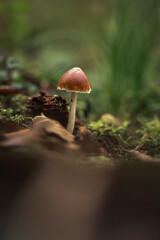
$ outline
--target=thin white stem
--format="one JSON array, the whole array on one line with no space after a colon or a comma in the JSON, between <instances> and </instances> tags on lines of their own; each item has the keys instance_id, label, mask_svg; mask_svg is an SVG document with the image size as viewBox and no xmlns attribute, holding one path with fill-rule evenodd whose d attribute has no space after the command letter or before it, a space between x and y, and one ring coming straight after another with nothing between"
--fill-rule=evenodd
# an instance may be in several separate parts
<instances>
[{"instance_id":1,"label":"thin white stem","mask_svg":"<svg viewBox=\"0 0 160 240\"><path fill-rule=\"evenodd\" d=\"M69 132L72 134L74 129L75 123L76 107L77 98L77 94L76 92L72 92L71 95L70 108L68 121L67 130Z\"/></svg>"}]
</instances>

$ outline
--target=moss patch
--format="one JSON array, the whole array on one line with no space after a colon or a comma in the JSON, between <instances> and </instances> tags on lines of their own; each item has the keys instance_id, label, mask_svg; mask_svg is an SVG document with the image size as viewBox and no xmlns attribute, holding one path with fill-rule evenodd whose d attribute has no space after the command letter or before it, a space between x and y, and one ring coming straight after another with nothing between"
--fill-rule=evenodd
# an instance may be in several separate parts
<instances>
[{"instance_id":1,"label":"moss patch","mask_svg":"<svg viewBox=\"0 0 160 240\"><path fill-rule=\"evenodd\" d=\"M87 126L90 131L97 141L99 141L111 156L120 161L129 160L133 158L124 150L134 150L132 149L138 150L154 157L160 157L160 121L156 116L152 119L138 119L133 122L124 122L118 126L101 120L94 122L90 122Z\"/></svg>"},{"instance_id":2,"label":"moss patch","mask_svg":"<svg viewBox=\"0 0 160 240\"><path fill-rule=\"evenodd\" d=\"M28 101L26 97L21 94L16 94L18 95L10 96L0 96L0 114L2 118L3 116L6 120L10 120L19 123L25 123L28 121L32 121L31 113L29 109L27 107L27 101Z\"/></svg>"}]
</instances>

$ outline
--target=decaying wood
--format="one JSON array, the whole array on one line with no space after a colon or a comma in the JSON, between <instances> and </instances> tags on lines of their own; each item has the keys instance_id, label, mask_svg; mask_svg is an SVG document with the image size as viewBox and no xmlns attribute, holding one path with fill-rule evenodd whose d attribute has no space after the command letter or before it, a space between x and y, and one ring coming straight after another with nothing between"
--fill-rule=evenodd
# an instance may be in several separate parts
<instances>
[{"instance_id":1,"label":"decaying wood","mask_svg":"<svg viewBox=\"0 0 160 240\"><path fill-rule=\"evenodd\" d=\"M43 92L40 92L40 94L38 97L34 97L28 102L28 106L31 110L32 109L34 116L39 115L42 113L48 117L58 121L65 127L66 127L68 120L68 115L67 104L66 100L59 96L54 97L48 96Z\"/></svg>"}]
</instances>

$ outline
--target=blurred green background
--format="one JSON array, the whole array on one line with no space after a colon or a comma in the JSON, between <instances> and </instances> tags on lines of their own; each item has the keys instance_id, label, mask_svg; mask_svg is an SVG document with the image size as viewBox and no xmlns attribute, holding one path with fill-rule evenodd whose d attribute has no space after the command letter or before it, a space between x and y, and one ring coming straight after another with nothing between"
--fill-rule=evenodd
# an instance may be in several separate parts
<instances>
[{"instance_id":1,"label":"blurred green background","mask_svg":"<svg viewBox=\"0 0 160 240\"><path fill-rule=\"evenodd\" d=\"M69 0L5 0L1 0L0 7L0 55L13 57L21 62L22 66L35 74L37 74L42 81L47 81L52 83L56 86L59 79L64 72L75 66L81 67L87 75L92 85L92 91L90 95L84 94L79 94L79 103L86 99L90 101L91 105L91 117L97 118L103 113L110 113L123 118L130 117L140 114L151 116L160 112L160 0Z\"/></svg>"}]
</instances>

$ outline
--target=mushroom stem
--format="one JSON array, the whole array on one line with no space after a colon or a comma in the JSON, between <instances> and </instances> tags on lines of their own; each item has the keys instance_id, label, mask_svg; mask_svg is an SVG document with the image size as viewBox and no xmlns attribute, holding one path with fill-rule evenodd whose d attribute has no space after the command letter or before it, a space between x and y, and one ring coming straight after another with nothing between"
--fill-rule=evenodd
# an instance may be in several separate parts
<instances>
[{"instance_id":1,"label":"mushroom stem","mask_svg":"<svg viewBox=\"0 0 160 240\"><path fill-rule=\"evenodd\" d=\"M71 95L70 108L68 121L67 130L69 132L72 134L74 129L75 121L76 110L77 94L76 92L72 92Z\"/></svg>"}]
</instances>

